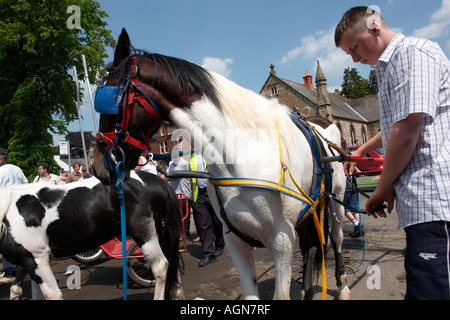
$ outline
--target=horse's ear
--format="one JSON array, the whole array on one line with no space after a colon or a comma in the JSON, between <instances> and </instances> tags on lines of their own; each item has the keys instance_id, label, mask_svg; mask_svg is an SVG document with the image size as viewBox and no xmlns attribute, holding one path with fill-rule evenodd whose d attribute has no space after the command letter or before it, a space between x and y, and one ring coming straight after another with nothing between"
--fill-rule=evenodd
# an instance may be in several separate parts
<instances>
[{"instance_id":1,"label":"horse's ear","mask_svg":"<svg viewBox=\"0 0 450 320\"><path fill-rule=\"evenodd\" d=\"M130 55L131 49L131 45L130 41L129 36L125 28L123 28L119 37L117 46L116 47L114 57L114 66L118 66L122 61Z\"/></svg>"}]
</instances>

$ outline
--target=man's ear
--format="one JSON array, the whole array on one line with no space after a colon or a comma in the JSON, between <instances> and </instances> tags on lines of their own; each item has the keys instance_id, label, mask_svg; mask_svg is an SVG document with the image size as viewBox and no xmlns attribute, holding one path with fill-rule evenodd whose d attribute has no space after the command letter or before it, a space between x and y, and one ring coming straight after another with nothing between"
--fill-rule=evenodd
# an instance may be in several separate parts
<instances>
[{"instance_id":1,"label":"man's ear","mask_svg":"<svg viewBox=\"0 0 450 320\"><path fill-rule=\"evenodd\" d=\"M367 28L369 29L369 33L373 32L375 36L379 37L381 32L381 27L376 18L372 19L372 17L369 17L366 22Z\"/></svg>"}]
</instances>

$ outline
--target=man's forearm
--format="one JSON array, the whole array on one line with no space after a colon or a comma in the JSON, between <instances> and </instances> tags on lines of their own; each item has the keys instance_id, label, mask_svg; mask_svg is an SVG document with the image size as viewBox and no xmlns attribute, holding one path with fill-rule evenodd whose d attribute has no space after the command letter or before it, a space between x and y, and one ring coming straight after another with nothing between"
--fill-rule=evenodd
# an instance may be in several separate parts
<instances>
[{"instance_id":1,"label":"man's forearm","mask_svg":"<svg viewBox=\"0 0 450 320\"><path fill-rule=\"evenodd\" d=\"M378 185L382 187L385 186L392 186L398 177L408 164L416 146L419 135L420 114L411 114L405 119L394 124L391 131L385 152L385 159L382 174Z\"/></svg>"}]
</instances>

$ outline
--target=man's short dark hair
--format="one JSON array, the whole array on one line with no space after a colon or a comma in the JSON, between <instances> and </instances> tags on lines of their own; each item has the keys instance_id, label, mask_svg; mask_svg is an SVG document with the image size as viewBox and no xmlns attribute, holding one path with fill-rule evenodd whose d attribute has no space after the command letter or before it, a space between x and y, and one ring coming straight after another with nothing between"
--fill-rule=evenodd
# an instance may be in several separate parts
<instances>
[{"instance_id":1,"label":"man's short dark hair","mask_svg":"<svg viewBox=\"0 0 450 320\"><path fill-rule=\"evenodd\" d=\"M50 164L43 162L41 162L37 164L37 168L41 167L41 165L43 169L47 171L49 171L50 166L48 165Z\"/></svg>"},{"instance_id":2,"label":"man's short dark hair","mask_svg":"<svg viewBox=\"0 0 450 320\"><path fill-rule=\"evenodd\" d=\"M363 18L367 18L377 12L376 11L366 6L358 6L351 8L345 12L337 26L336 26L334 38L336 47L339 47L343 35L346 30L350 28L354 28L361 20ZM380 15L381 24L385 24L384 20Z\"/></svg>"}]
</instances>

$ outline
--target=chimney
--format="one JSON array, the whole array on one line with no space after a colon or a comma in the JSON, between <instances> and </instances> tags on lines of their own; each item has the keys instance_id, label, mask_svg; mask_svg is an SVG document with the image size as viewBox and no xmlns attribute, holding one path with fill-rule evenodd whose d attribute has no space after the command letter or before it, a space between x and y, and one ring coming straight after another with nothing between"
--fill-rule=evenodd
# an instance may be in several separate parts
<instances>
[{"instance_id":1,"label":"chimney","mask_svg":"<svg viewBox=\"0 0 450 320\"><path fill-rule=\"evenodd\" d=\"M308 73L307 69L306 72L304 76L303 75L304 85L306 86L313 90L314 90L312 79L312 76Z\"/></svg>"}]
</instances>

